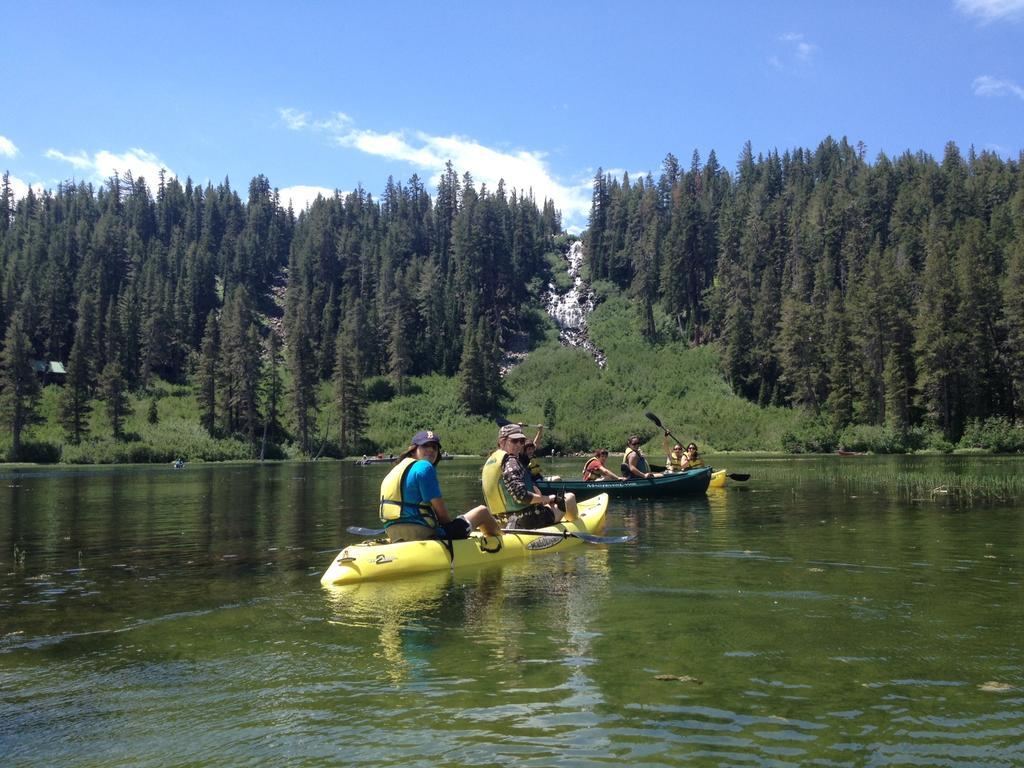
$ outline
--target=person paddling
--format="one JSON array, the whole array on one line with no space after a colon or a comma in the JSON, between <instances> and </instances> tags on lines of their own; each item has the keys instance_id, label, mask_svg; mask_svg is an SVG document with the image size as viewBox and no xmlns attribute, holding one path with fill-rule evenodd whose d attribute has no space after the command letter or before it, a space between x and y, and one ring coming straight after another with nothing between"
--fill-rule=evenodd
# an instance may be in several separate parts
<instances>
[{"instance_id":1,"label":"person paddling","mask_svg":"<svg viewBox=\"0 0 1024 768\"><path fill-rule=\"evenodd\" d=\"M520 424L508 424L499 429L498 449L490 455L484 465L481 475L483 490L487 506L494 515L506 521L507 528L542 528L563 520L572 521L577 519L578 511L575 496L571 493L565 494L565 514L555 505L556 495L542 495L534 485L528 469L519 459L527 440Z\"/></svg>"},{"instance_id":2,"label":"person paddling","mask_svg":"<svg viewBox=\"0 0 1024 768\"><path fill-rule=\"evenodd\" d=\"M441 456L440 437L433 430L424 430L416 433L411 440L411 444L382 482L380 494L380 519L384 522L386 534L391 542L435 539L466 539L473 528L478 527L488 536L500 536L500 527L485 505L480 505L453 519L447 508L441 492L435 467Z\"/></svg>"},{"instance_id":3,"label":"person paddling","mask_svg":"<svg viewBox=\"0 0 1024 768\"><path fill-rule=\"evenodd\" d=\"M665 431L663 437L663 448L666 452L666 471L673 472L684 471L686 462L686 453L681 444L675 443L671 451L668 451L668 441L669 433Z\"/></svg>"},{"instance_id":4,"label":"person paddling","mask_svg":"<svg viewBox=\"0 0 1024 768\"><path fill-rule=\"evenodd\" d=\"M544 425L538 425L537 433L532 441L528 440L525 444L523 453L520 458L526 465L529 469L533 481L545 479L539 460L535 457L536 449L539 447L544 428ZM558 476L548 476L547 480L551 482L558 481L562 478Z\"/></svg>"}]
</instances>

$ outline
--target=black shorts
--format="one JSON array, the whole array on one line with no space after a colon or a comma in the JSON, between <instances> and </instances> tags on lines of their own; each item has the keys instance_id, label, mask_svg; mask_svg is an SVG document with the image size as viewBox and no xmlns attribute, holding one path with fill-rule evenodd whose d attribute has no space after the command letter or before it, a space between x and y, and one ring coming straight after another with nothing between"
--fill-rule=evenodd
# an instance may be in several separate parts
<instances>
[{"instance_id":1,"label":"black shorts","mask_svg":"<svg viewBox=\"0 0 1024 768\"><path fill-rule=\"evenodd\" d=\"M440 526L438 533L440 538L455 540L466 539L469 537L472 527L464 517L460 516L448 523Z\"/></svg>"},{"instance_id":2,"label":"black shorts","mask_svg":"<svg viewBox=\"0 0 1024 768\"><path fill-rule=\"evenodd\" d=\"M554 525L556 521L554 510L545 505L534 505L529 508L510 514L505 527L527 529L536 529Z\"/></svg>"}]
</instances>

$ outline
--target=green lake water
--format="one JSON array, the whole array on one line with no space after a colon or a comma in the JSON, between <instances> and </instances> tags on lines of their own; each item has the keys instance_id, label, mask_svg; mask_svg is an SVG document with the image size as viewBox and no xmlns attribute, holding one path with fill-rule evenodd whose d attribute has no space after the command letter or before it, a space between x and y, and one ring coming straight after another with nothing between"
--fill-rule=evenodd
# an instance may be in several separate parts
<instances>
[{"instance_id":1,"label":"green lake water","mask_svg":"<svg viewBox=\"0 0 1024 768\"><path fill-rule=\"evenodd\" d=\"M4 766L370 766L627 765L1024 766L1024 503L1022 458L884 457L777 459L729 457L722 465L752 478L701 497L663 501L613 500L607 532L635 532L636 543L608 546L583 545L526 562L343 590L323 590L318 577L341 547L353 541L347 525L377 526L375 502L386 467L327 462L250 465L0 470L0 757ZM479 501L479 460L459 459L438 466L449 507L460 511ZM583 460L545 462L545 469L575 476Z\"/></svg>"}]
</instances>

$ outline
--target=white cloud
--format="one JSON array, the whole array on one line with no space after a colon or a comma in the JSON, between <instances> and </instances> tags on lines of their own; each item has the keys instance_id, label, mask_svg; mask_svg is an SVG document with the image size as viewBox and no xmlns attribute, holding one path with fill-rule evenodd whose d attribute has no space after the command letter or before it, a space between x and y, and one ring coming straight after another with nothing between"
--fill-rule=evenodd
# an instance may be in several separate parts
<instances>
[{"instance_id":1,"label":"white cloud","mask_svg":"<svg viewBox=\"0 0 1024 768\"><path fill-rule=\"evenodd\" d=\"M291 108L283 108L279 110L280 117L290 130L300 130L308 126L308 113L299 111Z\"/></svg>"},{"instance_id":2,"label":"white cloud","mask_svg":"<svg viewBox=\"0 0 1024 768\"><path fill-rule=\"evenodd\" d=\"M0 134L0 155L13 158L18 154L19 150L11 140Z\"/></svg>"},{"instance_id":3,"label":"white cloud","mask_svg":"<svg viewBox=\"0 0 1024 768\"><path fill-rule=\"evenodd\" d=\"M341 112L337 112L327 118L318 120L312 120L310 113L287 107L278 110L281 119L289 130L297 131L307 129L331 133L338 133L348 129L352 122L352 118Z\"/></svg>"},{"instance_id":4,"label":"white cloud","mask_svg":"<svg viewBox=\"0 0 1024 768\"><path fill-rule=\"evenodd\" d=\"M811 59L818 50L818 46L814 44L807 42L802 34L794 33L788 33L780 37L781 41L787 44L793 56L800 62L809 63Z\"/></svg>"},{"instance_id":5,"label":"white cloud","mask_svg":"<svg viewBox=\"0 0 1024 768\"><path fill-rule=\"evenodd\" d=\"M290 202L296 215L305 209L315 201L318 196L329 197L334 196L334 190L323 187L299 185L278 189L282 208L287 208Z\"/></svg>"},{"instance_id":6,"label":"white cloud","mask_svg":"<svg viewBox=\"0 0 1024 768\"><path fill-rule=\"evenodd\" d=\"M562 213L564 226L571 231L586 222L591 203L591 178L565 183L555 177L546 161L546 154L538 151L500 149L486 146L471 138L456 135L436 136L421 132L407 133L402 131L382 132L356 128L353 119L343 112L337 112L325 119L313 119L308 113L292 108L282 108L278 111L287 126L294 130L307 130L326 134L336 146L393 161L406 162L435 186L439 181L449 160L460 175L468 171L477 185L484 183L492 192L503 179L508 191L517 190L523 195L531 193L538 204L549 198ZM311 202L317 193L330 194L334 192L320 187L295 186L287 189L293 190L296 209L300 207L298 201ZM282 201L286 190L281 190Z\"/></svg>"},{"instance_id":7,"label":"white cloud","mask_svg":"<svg viewBox=\"0 0 1024 768\"><path fill-rule=\"evenodd\" d=\"M339 132L348 128L354 120L346 114L341 112L337 112L327 119L316 121L313 125L317 130L329 132Z\"/></svg>"},{"instance_id":8,"label":"white cloud","mask_svg":"<svg viewBox=\"0 0 1024 768\"><path fill-rule=\"evenodd\" d=\"M51 148L46 151L45 157L68 163L76 169L87 173L92 180L103 184L116 172L122 177L130 172L135 180L144 177L150 190L155 189L158 182L160 170L164 171L165 178L177 176L174 172L154 154L140 148L132 148L120 155L103 149L90 157L84 150L72 155Z\"/></svg>"},{"instance_id":9,"label":"white cloud","mask_svg":"<svg viewBox=\"0 0 1024 768\"><path fill-rule=\"evenodd\" d=\"M84 151L80 152L75 155L68 155L55 149L50 148L45 153L45 157L69 163L77 169L82 170L93 168L93 163Z\"/></svg>"},{"instance_id":10,"label":"white cloud","mask_svg":"<svg viewBox=\"0 0 1024 768\"><path fill-rule=\"evenodd\" d=\"M1014 95L1024 100L1024 87L1008 80L1002 80L986 75L975 78L972 85L975 95L989 97L997 97L1009 94Z\"/></svg>"},{"instance_id":11,"label":"white cloud","mask_svg":"<svg viewBox=\"0 0 1024 768\"><path fill-rule=\"evenodd\" d=\"M42 183L29 184L18 177L9 176L8 181L11 187L15 200L19 200L27 195L30 186L37 195L42 195L45 189Z\"/></svg>"},{"instance_id":12,"label":"white cloud","mask_svg":"<svg viewBox=\"0 0 1024 768\"><path fill-rule=\"evenodd\" d=\"M531 192L538 204L549 198L562 213L567 228L577 227L586 220L591 205L591 182L589 178L578 182L566 184L555 178L545 159L545 153L536 151L498 149L486 146L473 139L456 135L436 136L420 132L410 135L403 132L384 133L354 128L350 117L338 112L331 120L311 122L311 128L331 133L337 145L377 157L408 163L419 173L429 176L429 182L434 185L438 183L448 160L459 173L469 172L476 184L484 183L492 192L503 179L507 190L515 189L524 195Z\"/></svg>"},{"instance_id":13,"label":"white cloud","mask_svg":"<svg viewBox=\"0 0 1024 768\"><path fill-rule=\"evenodd\" d=\"M963 14L979 19L983 24L1004 19L1013 20L1024 18L1024 0L955 0L955 5Z\"/></svg>"},{"instance_id":14,"label":"white cloud","mask_svg":"<svg viewBox=\"0 0 1024 768\"><path fill-rule=\"evenodd\" d=\"M817 55L820 50L819 46L806 40L804 35L800 33L787 33L778 36L774 42L774 50L770 52L767 58L767 65L774 70L792 75L804 76L812 71Z\"/></svg>"}]
</instances>

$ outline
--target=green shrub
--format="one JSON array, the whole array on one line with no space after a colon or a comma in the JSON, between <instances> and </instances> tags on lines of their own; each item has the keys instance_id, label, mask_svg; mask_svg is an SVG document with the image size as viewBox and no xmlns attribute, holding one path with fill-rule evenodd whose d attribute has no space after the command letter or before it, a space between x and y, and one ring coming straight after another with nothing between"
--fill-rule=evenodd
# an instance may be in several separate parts
<instances>
[{"instance_id":1,"label":"green shrub","mask_svg":"<svg viewBox=\"0 0 1024 768\"><path fill-rule=\"evenodd\" d=\"M395 395L395 390L393 384L387 377L381 376L376 376L365 380L364 388L368 402L383 402L390 401Z\"/></svg>"},{"instance_id":2,"label":"green shrub","mask_svg":"<svg viewBox=\"0 0 1024 768\"><path fill-rule=\"evenodd\" d=\"M52 442L36 440L37 441L25 441L21 443L19 455L15 457L10 457L6 460L15 460L28 463L58 463L61 458L61 446Z\"/></svg>"},{"instance_id":3,"label":"green shrub","mask_svg":"<svg viewBox=\"0 0 1024 768\"><path fill-rule=\"evenodd\" d=\"M838 437L831 428L824 424L816 421L806 423L784 433L782 437L782 446L786 452L795 454L818 453L831 453L835 451L839 443Z\"/></svg>"},{"instance_id":4,"label":"green shrub","mask_svg":"<svg viewBox=\"0 0 1024 768\"><path fill-rule=\"evenodd\" d=\"M896 454L913 452L927 447L930 450L942 450L942 446L934 434L919 426L901 432L882 425L851 425L842 430L838 437L839 447L855 451L868 451L880 454Z\"/></svg>"},{"instance_id":5,"label":"green shrub","mask_svg":"<svg viewBox=\"0 0 1024 768\"><path fill-rule=\"evenodd\" d=\"M949 453L953 451L955 446L949 441L945 437L940 431L921 428L923 433L921 445L921 450Z\"/></svg>"},{"instance_id":6,"label":"green shrub","mask_svg":"<svg viewBox=\"0 0 1024 768\"><path fill-rule=\"evenodd\" d=\"M969 422L958 444L959 448L971 448L988 450L994 453L1018 453L1024 451L1024 426L1013 423L1002 417L992 417L984 420L973 420Z\"/></svg>"}]
</instances>

